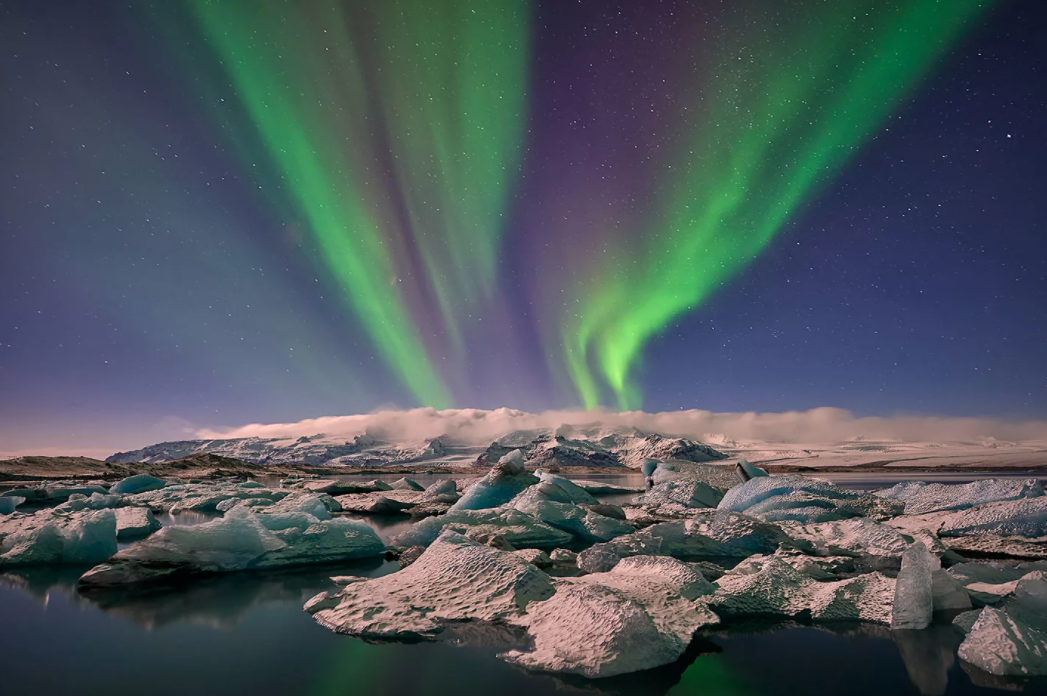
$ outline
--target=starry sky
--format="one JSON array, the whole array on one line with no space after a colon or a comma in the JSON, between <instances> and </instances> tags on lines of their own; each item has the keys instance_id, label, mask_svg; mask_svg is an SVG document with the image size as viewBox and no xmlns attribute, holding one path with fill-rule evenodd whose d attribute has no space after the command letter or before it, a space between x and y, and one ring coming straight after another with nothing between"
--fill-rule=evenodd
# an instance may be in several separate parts
<instances>
[{"instance_id":1,"label":"starry sky","mask_svg":"<svg viewBox=\"0 0 1047 696\"><path fill-rule=\"evenodd\" d=\"M760 0L714 1L414 0L137 0L127 3L18 0L0 3L0 124L0 451L138 446L207 428L364 412L383 407L782 411L834 406L862 415L987 416L1015 420L1047 418L1047 132L1047 5L1037 0Z\"/></svg>"}]
</instances>

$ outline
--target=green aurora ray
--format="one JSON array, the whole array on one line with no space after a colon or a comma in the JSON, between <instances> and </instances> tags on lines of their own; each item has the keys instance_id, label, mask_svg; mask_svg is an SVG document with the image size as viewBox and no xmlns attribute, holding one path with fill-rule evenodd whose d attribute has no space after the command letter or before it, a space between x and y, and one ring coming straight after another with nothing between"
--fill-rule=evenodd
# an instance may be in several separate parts
<instances>
[{"instance_id":1,"label":"green aurora ray","mask_svg":"<svg viewBox=\"0 0 1047 696\"><path fill-rule=\"evenodd\" d=\"M679 161L669 163L660 203L650 228L627 242L613 244L608 259L572 289L574 300L560 322L564 361L580 399L589 409L600 404L605 386L610 388L621 410L640 406L640 393L633 377L645 344L677 317L696 308L745 267L768 245L791 215L852 158L973 19L990 3L983 0L915 0L899 3L864 0L856 2L804 2L790 4L791 22L767 27L759 16L740 17L742 27L729 32L702 94L704 100L691 111L702 116L693 126L693 136L678 148Z\"/></svg>"},{"instance_id":2,"label":"green aurora ray","mask_svg":"<svg viewBox=\"0 0 1047 696\"><path fill-rule=\"evenodd\" d=\"M466 0L454 4L400 0L334 4L310 0L300 3L188 0L198 23L219 58L281 184L315 242L324 266L334 279L385 363L421 404L441 408L452 405L452 397L432 357L442 349L464 354L459 318L477 311L495 292L505 201L518 168L526 119L529 7L525 2ZM253 167L255 154L240 133L229 135Z\"/></svg>"}]
</instances>

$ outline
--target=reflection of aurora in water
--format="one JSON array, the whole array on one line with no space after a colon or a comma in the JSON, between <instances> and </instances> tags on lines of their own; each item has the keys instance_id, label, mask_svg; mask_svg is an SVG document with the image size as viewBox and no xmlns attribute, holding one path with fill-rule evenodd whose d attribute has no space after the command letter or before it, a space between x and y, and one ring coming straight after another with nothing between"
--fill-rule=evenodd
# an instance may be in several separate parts
<instances>
[{"instance_id":1,"label":"reflection of aurora in water","mask_svg":"<svg viewBox=\"0 0 1047 696\"><path fill-rule=\"evenodd\" d=\"M45 569L0 573L0 610L6 629L20 638L9 643L5 657L5 688L14 693L57 693L73 688L82 695L177 694L218 691L224 694L304 693L313 696L474 693L524 694L538 696L571 693L616 696L731 696L834 692L842 688L859 696L888 693L986 693L1007 683L963 670L954 660L958 637L947 624L924 631L894 632L881 626L828 624L817 627L754 623L702 632L680 662L650 671L597 681L528 673L504 664L493 655L498 646L430 644L372 644L335 634L315 624L300 608L308 597L332 586L327 576L351 571L349 567L238 575L203 580L175 590L79 597L74 586L78 571L58 572ZM386 570L356 566L356 572L380 573ZM1028 685L1033 691L1046 685L1034 681Z\"/></svg>"}]
</instances>

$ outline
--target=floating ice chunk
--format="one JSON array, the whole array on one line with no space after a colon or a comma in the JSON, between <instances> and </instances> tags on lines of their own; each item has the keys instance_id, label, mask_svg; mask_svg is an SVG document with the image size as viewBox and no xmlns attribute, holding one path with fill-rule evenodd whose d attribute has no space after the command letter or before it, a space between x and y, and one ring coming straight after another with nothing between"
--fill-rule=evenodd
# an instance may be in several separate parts
<instances>
[{"instance_id":1,"label":"floating ice chunk","mask_svg":"<svg viewBox=\"0 0 1047 696\"><path fill-rule=\"evenodd\" d=\"M251 568L262 569L308 564L329 563L379 556L384 552L385 548L373 529L363 522L342 517L314 523L304 528L298 525L273 532L286 546L268 552L251 564Z\"/></svg>"},{"instance_id":2,"label":"floating ice chunk","mask_svg":"<svg viewBox=\"0 0 1047 696\"><path fill-rule=\"evenodd\" d=\"M932 573L940 568L940 562L921 542L915 542L902 555L901 569L898 575L891 624L892 629L909 629L918 630L926 628L931 622L933 610Z\"/></svg>"},{"instance_id":3,"label":"floating ice chunk","mask_svg":"<svg viewBox=\"0 0 1047 696\"><path fill-rule=\"evenodd\" d=\"M345 495L337 499L343 511L360 514L381 515L402 514L416 506L422 494L416 491L402 489L389 492L381 492Z\"/></svg>"},{"instance_id":4,"label":"floating ice chunk","mask_svg":"<svg viewBox=\"0 0 1047 696\"><path fill-rule=\"evenodd\" d=\"M817 582L793 567L777 556L768 556L757 572L736 573L729 572L717 580L718 590L710 602L710 608L720 615L733 617L756 616L772 617L781 616L793 618L808 615L815 621L865 621L885 624L890 623L896 581L879 573L872 573L834 582Z\"/></svg>"},{"instance_id":5,"label":"floating ice chunk","mask_svg":"<svg viewBox=\"0 0 1047 696\"><path fill-rule=\"evenodd\" d=\"M625 486L598 481L586 480L576 480L573 482L587 492L595 496L609 494L615 494L638 493L643 491L644 487L629 486Z\"/></svg>"},{"instance_id":6,"label":"floating ice chunk","mask_svg":"<svg viewBox=\"0 0 1047 696\"><path fill-rule=\"evenodd\" d=\"M565 492L568 498L565 502L577 504L596 504L598 501L586 490L569 479L543 471L536 471L536 475L540 478L541 482L557 486Z\"/></svg>"},{"instance_id":7,"label":"floating ice chunk","mask_svg":"<svg viewBox=\"0 0 1047 696\"><path fill-rule=\"evenodd\" d=\"M391 489L396 490L400 490L421 491L425 490L424 487L412 479L408 478L401 478L391 484Z\"/></svg>"},{"instance_id":8,"label":"floating ice chunk","mask_svg":"<svg viewBox=\"0 0 1047 696\"><path fill-rule=\"evenodd\" d=\"M0 497L0 515L9 515L13 513L18 506L26 501L25 497L13 496L7 496L5 497Z\"/></svg>"},{"instance_id":9,"label":"floating ice chunk","mask_svg":"<svg viewBox=\"0 0 1047 696\"><path fill-rule=\"evenodd\" d=\"M218 504L231 499L244 500L248 499L267 498L275 502L291 494L290 490L262 488L244 488L236 483L222 482L218 483L174 484L161 489L125 496L126 505L149 505L155 512L164 511L176 514L180 512L216 512Z\"/></svg>"},{"instance_id":10,"label":"floating ice chunk","mask_svg":"<svg viewBox=\"0 0 1047 696\"><path fill-rule=\"evenodd\" d=\"M298 493L286 497L257 511L261 514L278 514L288 512L303 512L321 521L331 519L329 507L332 503L340 509L339 505L328 495L321 494L317 495L306 493Z\"/></svg>"},{"instance_id":11,"label":"floating ice chunk","mask_svg":"<svg viewBox=\"0 0 1047 696\"><path fill-rule=\"evenodd\" d=\"M141 507L125 507L115 510L117 534L117 540L122 541L147 536L161 527L160 523L156 520L149 508Z\"/></svg>"},{"instance_id":12,"label":"floating ice chunk","mask_svg":"<svg viewBox=\"0 0 1047 696\"><path fill-rule=\"evenodd\" d=\"M138 474L123 479L114 484L109 491L114 494L135 494L164 488L166 485L166 481L146 474Z\"/></svg>"},{"instance_id":13,"label":"floating ice chunk","mask_svg":"<svg viewBox=\"0 0 1047 696\"><path fill-rule=\"evenodd\" d=\"M85 485L83 486L45 486L46 499L50 501L65 501L71 496L77 494L81 494L85 496L90 496L96 493L103 495L109 493L106 489L97 485Z\"/></svg>"},{"instance_id":14,"label":"floating ice chunk","mask_svg":"<svg viewBox=\"0 0 1047 696\"><path fill-rule=\"evenodd\" d=\"M511 553L505 553L480 544L452 531L445 531L416 561L397 573L348 585L336 595L318 595L305 606L320 624L340 633L374 639L430 639L440 633L449 622L470 621L500 621L521 616L528 603L548 598L555 592L550 578L533 565Z\"/></svg>"},{"instance_id":15,"label":"floating ice chunk","mask_svg":"<svg viewBox=\"0 0 1047 696\"><path fill-rule=\"evenodd\" d=\"M846 556L811 556L789 549L780 549L773 555L803 574L815 580L836 580L841 574L854 573L854 559ZM746 574L757 572L763 567L767 557L763 555L756 555L744 560L729 571L733 574ZM715 577L720 577L725 573L721 568ZM705 574L709 571L701 571Z\"/></svg>"},{"instance_id":16,"label":"floating ice chunk","mask_svg":"<svg viewBox=\"0 0 1047 696\"><path fill-rule=\"evenodd\" d=\"M905 514L911 515L950 510L961 510L988 503L1040 497L1044 495L1042 485L1035 479L998 478L979 480L965 484L928 483L919 481L909 481L898 483L893 487L873 492L877 496L905 502Z\"/></svg>"},{"instance_id":17,"label":"floating ice chunk","mask_svg":"<svg viewBox=\"0 0 1047 696\"><path fill-rule=\"evenodd\" d=\"M900 568L902 555L914 540L919 540L936 555L942 556L951 554L938 538L925 530L920 530L912 535L904 534L891 525L877 522L866 518L854 518L845 520L804 525L793 523L783 523L782 528L793 537L811 543L821 555L851 555L858 559L858 568L866 570L896 570Z\"/></svg>"},{"instance_id":18,"label":"floating ice chunk","mask_svg":"<svg viewBox=\"0 0 1047 696\"><path fill-rule=\"evenodd\" d=\"M932 571L932 591L934 612L943 611L969 610L973 605L969 594L960 582L940 567Z\"/></svg>"},{"instance_id":19,"label":"floating ice chunk","mask_svg":"<svg viewBox=\"0 0 1047 696\"><path fill-rule=\"evenodd\" d=\"M1003 537L991 534L979 534L956 537L946 537L943 541L950 549L964 556L976 556L1032 560L1047 560L1047 545L1017 537Z\"/></svg>"},{"instance_id":20,"label":"floating ice chunk","mask_svg":"<svg viewBox=\"0 0 1047 696\"><path fill-rule=\"evenodd\" d=\"M745 481L758 477L769 476L769 473L764 469L755 466L749 463L745 458L740 458L736 465L736 470L739 480L744 483Z\"/></svg>"},{"instance_id":21,"label":"floating ice chunk","mask_svg":"<svg viewBox=\"0 0 1047 696\"><path fill-rule=\"evenodd\" d=\"M0 523L0 566L12 565L63 564L91 564L100 562L115 553L117 547L115 514L110 510L70 512L61 513L54 510L42 510L30 515L15 515L4 518Z\"/></svg>"},{"instance_id":22,"label":"floating ice chunk","mask_svg":"<svg viewBox=\"0 0 1047 696\"><path fill-rule=\"evenodd\" d=\"M690 508L716 508L723 496L722 492L702 481L685 480L669 480L655 485L643 495L637 498L638 502L645 504L655 504L674 503Z\"/></svg>"},{"instance_id":23,"label":"floating ice chunk","mask_svg":"<svg viewBox=\"0 0 1047 696\"><path fill-rule=\"evenodd\" d=\"M378 555L384 548L373 531L364 524L345 519L320 521L303 512L290 512L267 516L266 521L279 529L269 530L258 515L243 507L236 507L223 517L201 525L165 527L146 539L119 552L107 562L92 569L81 578L81 585L100 586L148 581L176 574L180 575L221 572L343 560Z\"/></svg>"},{"instance_id":24,"label":"floating ice chunk","mask_svg":"<svg viewBox=\"0 0 1047 696\"><path fill-rule=\"evenodd\" d=\"M608 541L614 538L634 532L635 528L627 522L590 511L573 504L533 498L521 498L526 492L509 504L516 509L531 515L545 523L568 532L585 541Z\"/></svg>"},{"instance_id":25,"label":"floating ice chunk","mask_svg":"<svg viewBox=\"0 0 1047 696\"><path fill-rule=\"evenodd\" d=\"M1047 495L1008 501L989 503L953 513L944 513L938 533L943 536L955 536L984 533L1031 538L1047 536Z\"/></svg>"},{"instance_id":26,"label":"floating ice chunk","mask_svg":"<svg viewBox=\"0 0 1047 696\"><path fill-rule=\"evenodd\" d=\"M1047 562L1042 561L1018 563L1000 561L972 562L958 563L952 566L946 571L967 588L974 583L997 584L1009 583L1019 580L1029 573L1037 571L1047 571Z\"/></svg>"},{"instance_id":27,"label":"floating ice chunk","mask_svg":"<svg viewBox=\"0 0 1047 696\"><path fill-rule=\"evenodd\" d=\"M551 598L528 606L528 632L534 639L533 650L511 651L500 656L507 661L537 670L579 674L591 678L612 676L652 668L675 661L682 655L698 627L718 623L718 617L696 600L716 589L697 572L675 559L662 557L636 557L622 561L613 571L557 581L557 593Z\"/></svg>"},{"instance_id":28,"label":"floating ice chunk","mask_svg":"<svg viewBox=\"0 0 1047 696\"><path fill-rule=\"evenodd\" d=\"M117 494L104 495L96 492L87 497L81 494L75 494L70 496L68 500L60 505L57 509L62 510L70 510L74 511L90 509L91 510L97 510L120 507L126 504L124 496Z\"/></svg>"},{"instance_id":29,"label":"floating ice chunk","mask_svg":"<svg viewBox=\"0 0 1047 696\"><path fill-rule=\"evenodd\" d=\"M669 556L684 560L743 558L759 553L772 554L783 544L793 544L793 540L777 526L735 513L719 511L712 511L683 522L670 522L656 524L628 535L618 537L608 542L595 545L579 553L578 567L590 573L610 571L622 558L642 555Z\"/></svg>"},{"instance_id":30,"label":"floating ice chunk","mask_svg":"<svg viewBox=\"0 0 1047 696\"><path fill-rule=\"evenodd\" d=\"M842 489L826 481L795 475L784 475L753 478L730 489L719 504L718 509L740 512L769 521L781 521L792 520L807 524L864 516L882 518L900 514L904 504L899 502Z\"/></svg>"},{"instance_id":31,"label":"floating ice chunk","mask_svg":"<svg viewBox=\"0 0 1047 696\"><path fill-rule=\"evenodd\" d=\"M539 481L536 477L523 472L523 456L520 450L515 450L500 459L498 464L486 475L467 489L460 499L453 505L452 510L458 511L487 509L497 507L510 501L523 490Z\"/></svg>"},{"instance_id":32,"label":"floating ice chunk","mask_svg":"<svg viewBox=\"0 0 1047 696\"><path fill-rule=\"evenodd\" d=\"M301 486L309 492L319 494L326 494L334 496L348 494L391 490L391 486L382 480L361 481L344 479L340 480L319 479L305 482Z\"/></svg>"},{"instance_id":33,"label":"floating ice chunk","mask_svg":"<svg viewBox=\"0 0 1047 696\"><path fill-rule=\"evenodd\" d=\"M736 485L737 479L729 466L679 461L659 462L651 476L655 485L669 481L700 481L714 488L725 491Z\"/></svg>"},{"instance_id":34,"label":"floating ice chunk","mask_svg":"<svg viewBox=\"0 0 1047 696\"><path fill-rule=\"evenodd\" d=\"M460 496L457 492L456 482L450 478L442 481L438 481L432 484L426 489L422 498L423 501L433 503L453 503L457 502Z\"/></svg>"},{"instance_id":35,"label":"floating ice chunk","mask_svg":"<svg viewBox=\"0 0 1047 696\"><path fill-rule=\"evenodd\" d=\"M511 552L519 557L541 569L549 568L553 565L553 561L545 551L537 549L522 549Z\"/></svg>"},{"instance_id":36,"label":"floating ice chunk","mask_svg":"<svg viewBox=\"0 0 1047 696\"><path fill-rule=\"evenodd\" d=\"M987 606L978 615L958 650L960 659L992 674L1004 676L1047 676L1047 629L1042 616L1036 618L1030 612L1007 612Z\"/></svg>"},{"instance_id":37,"label":"floating ice chunk","mask_svg":"<svg viewBox=\"0 0 1047 696\"><path fill-rule=\"evenodd\" d=\"M267 552L282 548L285 544L264 526L253 513L244 508L234 508L221 518L196 526L168 526L142 541L119 552L106 563L93 568L80 578L81 585L98 586L140 582L177 573L181 574L236 571L248 568L252 562Z\"/></svg>"},{"instance_id":38,"label":"floating ice chunk","mask_svg":"<svg viewBox=\"0 0 1047 696\"><path fill-rule=\"evenodd\" d=\"M965 635L970 632L981 613L982 609L975 609L960 613L953 618L952 624L961 630Z\"/></svg>"},{"instance_id":39,"label":"floating ice chunk","mask_svg":"<svg viewBox=\"0 0 1047 696\"><path fill-rule=\"evenodd\" d=\"M501 536L515 548L554 548L569 544L573 538L571 534L544 523L533 516L514 509L497 508L478 510L452 510L444 515L424 519L416 523L393 539L392 545L400 547L427 546L435 541L445 528L463 534L489 534Z\"/></svg>"}]
</instances>

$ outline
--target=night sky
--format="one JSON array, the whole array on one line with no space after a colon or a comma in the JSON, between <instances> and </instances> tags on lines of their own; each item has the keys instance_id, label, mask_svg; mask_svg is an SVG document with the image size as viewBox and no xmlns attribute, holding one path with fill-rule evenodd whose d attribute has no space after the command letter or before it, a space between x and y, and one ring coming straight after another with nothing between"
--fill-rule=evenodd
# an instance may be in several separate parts
<instances>
[{"instance_id":1,"label":"night sky","mask_svg":"<svg viewBox=\"0 0 1047 696\"><path fill-rule=\"evenodd\" d=\"M917 414L1047 419L1047 40L1047 4L1037 0L738 0L734 2L447 0L72 2L0 2L0 451L86 449L182 438L193 428L287 421L397 406L779 411L835 406L863 415Z\"/></svg>"}]
</instances>

